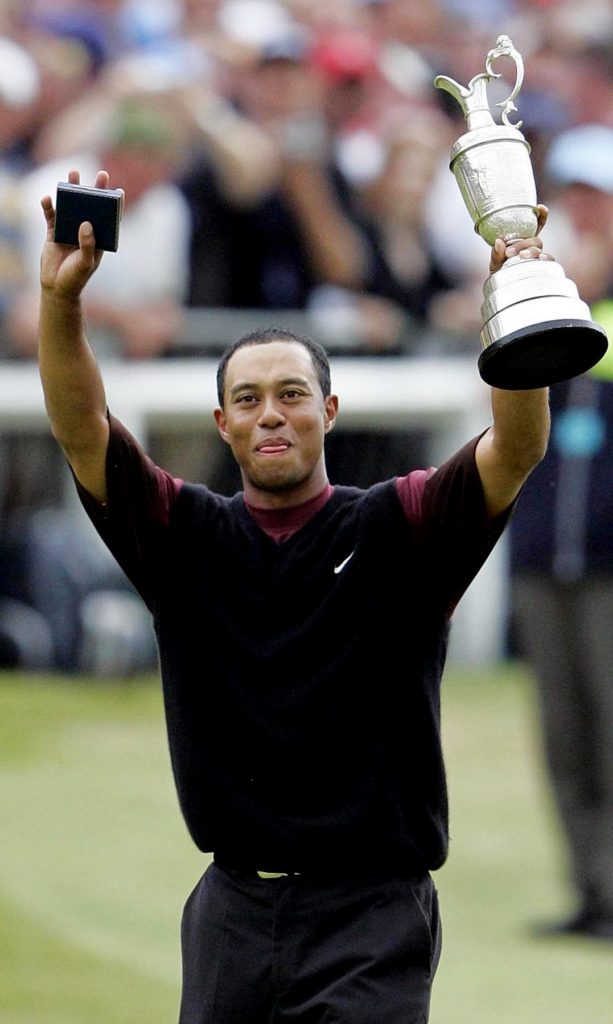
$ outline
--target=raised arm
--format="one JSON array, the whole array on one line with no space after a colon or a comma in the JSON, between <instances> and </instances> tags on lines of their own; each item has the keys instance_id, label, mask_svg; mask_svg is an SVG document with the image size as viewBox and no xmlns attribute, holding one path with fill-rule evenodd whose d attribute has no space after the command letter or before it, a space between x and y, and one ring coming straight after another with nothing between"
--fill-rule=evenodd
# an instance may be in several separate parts
<instances>
[{"instance_id":1,"label":"raised arm","mask_svg":"<svg viewBox=\"0 0 613 1024\"><path fill-rule=\"evenodd\" d=\"M54 436L62 447L79 482L99 501L106 501L105 464L109 433L104 385L95 357L86 337L80 294L100 263L103 251L95 249L95 241L90 224L82 224L79 233L79 248L54 243L55 211L51 197L45 196L41 202L47 225L47 234L41 257L41 286L39 328L39 366L46 406ZM94 185L99 188L109 187L108 172L99 171ZM79 184L78 171L70 171L68 178L72 183Z\"/></svg>"},{"instance_id":2,"label":"raised arm","mask_svg":"<svg viewBox=\"0 0 613 1024\"><path fill-rule=\"evenodd\" d=\"M514 501L530 473L543 458L547 448L550 427L549 392L547 388L522 391L509 391L492 388L493 424L480 440L476 452L476 459L489 511L493 516L505 510ZM518 254L527 259L553 259L542 251L542 240L538 237L506 245L501 239L497 240L491 254L490 272L498 271L506 259ZM541 205L538 232L545 226L548 210Z\"/></svg>"}]
</instances>

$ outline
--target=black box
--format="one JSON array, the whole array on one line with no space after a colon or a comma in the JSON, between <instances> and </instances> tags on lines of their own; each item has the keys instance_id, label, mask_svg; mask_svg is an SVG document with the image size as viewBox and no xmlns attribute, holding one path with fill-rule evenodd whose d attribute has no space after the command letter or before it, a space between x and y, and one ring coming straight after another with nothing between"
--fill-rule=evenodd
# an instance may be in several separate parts
<instances>
[{"instance_id":1,"label":"black box","mask_svg":"<svg viewBox=\"0 0 613 1024\"><path fill-rule=\"evenodd\" d=\"M92 222L97 250L117 251L119 242L119 229L123 208L123 191L119 189L103 189L91 188L66 182L59 182L57 187L55 228L54 237L55 242L78 247L78 231L82 222L87 221Z\"/></svg>"}]
</instances>

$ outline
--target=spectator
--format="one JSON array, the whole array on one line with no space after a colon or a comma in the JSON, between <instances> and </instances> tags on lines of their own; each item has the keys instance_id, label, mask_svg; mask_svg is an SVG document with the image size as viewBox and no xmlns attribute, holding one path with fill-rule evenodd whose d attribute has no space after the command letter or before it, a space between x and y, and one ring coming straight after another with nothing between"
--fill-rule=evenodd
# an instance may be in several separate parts
<instances>
[{"instance_id":1,"label":"spectator","mask_svg":"<svg viewBox=\"0 0 613 1024\"><path fill-rule=\"evenodd\" d=\"M83 168L84 183L93 179L98 162L112 168L125 184L125 202L120 233L120 248L115 261L108 260L87 306L88 323L106 351L130 358L152 357L167 352L175 340L186 290L188 269L189 209L173 178L185 154L185 142L171 111L160 102L139 97L121 102L106 123L99 127L98 147L82 156L67 154L36 169L24 182L24 209L26 213L26 257L30 284L16 303L8 324L14 353L25 358L34 357L37 341L37 307L34 288L38 265L36 250L40 243L35 196L46 191L54 193L58 180L66 180L68 170L77 161Z\"/></svg>"},{"instance_id":2,"label":"spectator","mask_svg":"<svg viewBox=\"0 0 613 1024\"><path fill-rule=\"evenodd\" d=\"M436 295L450 287L450 281L442 272L428 246L425 222L426 208L431 199L432 182L439 165L441 153L448 153L450 139L447 121L439 110L417 107L407 110L389 127L382 140L382 165L380 171L361 188L364 204L378 230L379 238L396 282L398 300L421 327L430 326L430 305Z\"/></svg>"},{"instance_id":3,"label":"spectator","mask_svg":"<svg viewBox=\"0 0 613 1024\"><path fill-rule=\"evenodd\" d=\"M23 212L20 187L21 175L30 168L29 142L33 117L40 90L40 73L36 63L27 50L9 37L3 36L0 40L0 314L1 350L5 355L4 326L6 314L16 293L23 284Z\"/></svg>"},{"instance_id":4,"label":"spectator","mask_svg":"<svg viewBox=\"0 0 613 1024\"><path fill-rule=\"evenodd\" d=\"M539 928L543 933L582 935L613 941L613 727L613 490L613 361L611 349L590 373L551 388L552 432L549 453L526 487L511 527L511 565L515 637L519 652L526 657L534 672L539 700L545 757L568 856L570 882L577 904L568 917ZM557 219L568 233L564 261L591 305L594 318L613 328L612 232L613 214L613 127L590 125L571 129L555 141L547 157L547 171L556 186Z\"/></svg>"},{"instance_id":5,"label":"spectator","mask_svg":"<svg viewBox=\"0 0 613 1024\"><path fill-rule=\"evenodd\" d=\"M613 468L613 379L603 380L590 373L569 383L552 387L552 442L549 455L527 487L511 530L511 570L513 582L513 610L519 650L533 668L538 692L546 762L568 856L570 884L577 903L568 918L543 927L544 932L592 935L613 940L613 764L611 754L613 727L613 649L611 627L613 612L613 506L611 487Z\"/></svg>"},{"instance_id":6,"label":"spectator","mask_svg":"<svg viewBox=\"0 0 613 1024\"><path fill-rule=\"evenodd\" d=\"M560 251L560 259L568 276L575 281L581 295L589 304L609 296L613 287L613 125L591 123L576 126L560 134L552 143L545 157L543 171L548 192L551 196L551 230Z\"/></svg>"},{"instance_id":7,"label":"spectator","mask_svg":"<svg viewBox=\"0 0 613 1024\"><path fill-rule=\"evenodd\" d=\"M233 98L238 110L264 133L275 147L278 164L278 182L256 202L237 204L222 194L212 162L196 161L182 184L191 202L194 229L192 250L190 303L199 306L214 305L273 310L306 310L339 324L338 343L342 350L358 354L398 353L405 339L406 314L395 299L397 287L378 240L377 231L364 215L357 193L335 159L343 127L364 101L364 84L373 67L372 47L365 46L362 36L358 50L347 48L347 33L313 43L312 37L295 26L262 42L253 62L235 70ZM340 432L330 441L329 464L334 479L342 482L343 465L361 466L364 484L383 463L394 473L396 435L350 437ZM239 483L233 461L221 450L221 476L209 482L224 493L233 492ZM351 452L342 451L348 439Z\"/></svg>"},{"instance_id":8,"label":"spectator","mask_svg":"<svg viewBox=\"0 0 613 1024\"><path fill-rule=\"evenodd\" d=\"M40 72L37 63L24 47L8 36L0 36L0 352L6 355L5 320L16 294L23 285L22 204L19 184L21 176L30 165L30 149L31 129L40 91ZM28 599L24 562L24 533L27 515L14 519L10 503L15 501L14 474L15 466L24 456L23 442L16 445L5 437L0 437L0 667L47 668L52 661L53 645L50 627L43 616L34 609Z\"/></svg>"},{"instance_id":9,"label":"spectator","mask_svg":"<svg viewBox=\"0 0 613 1024\"><path fill-rule=\"evenodd\" d=\"M232 100L245 117L257 125L275 146L279 173L275 189L268 189L258 202L238 208L226 199L209 166L196 163L184 186L190 198L196 225L204 203L208 216L215 203L216 241L225 266L219 286L223 291L213 297L205 291L210 247L206 233L200 249L193 248L191 301L196 305L223 304L241 308L304 309L314 286L324 283L356 291L380 292L386 268L353 203L351 192L334 162L333 144L339 123L330 124L325 115L333 109L327 83L310 62L310 40L296 28L267 40L249 65L235 70Z\"/></svg>"},{"instance_id":10,"label":"spectator","mask_svg":"<svg viewBox=\"0 0 613 1024\"><path fill-rule=\"evenodd\" d=\"M38 66L40 77L40 87L30 123L30 144L34 148L40 131L63 111L83 90L87 90L96 80L110 55L103 33L92 11L84 12L82 4L80 10L32 4L15 5L13 29L15 36L26 49Z\"/></svg>"},{"instance_id":11,"label":"spectator","mask_svg":"<svg viewBox=\"0 0 613 1024\"><path fill-rule=\"evenodd\" d=\"M54 662L54 644L51 626L42 612L34 607L27 583L26 559L28 520L13 520L9 525L2 516L0 530L0 668L20 668L32 671L51 669Z\"/></svg>"},{"instance_id":12,"label":"spectator","mask_svg":"<svg viewBox=\"0 0 613 1024\"><path fill-rule=\"evenodd\" d=\"M183 153L183 132L163 104L140 97L120 102L111 118L99 126L99 157L87 156L78 159L86 171L100 159L126 183L126 199L120 233L120 250L107 262L86 311L100 358L144 358L167 353L174 344L182 312L187 275L189 210L171 177ZM17 436L5 442L13 485L7 491L8 521L20 523L19 567L27 602L45 619L52 634L53 653L49 668L63 671L128 672L155 664L155 654L150 627L132 604L129 590L103 547L94 545L75 524L71 510L64 507L64 494L58 483L65 475L47 438ZM35 249L40 247L39 202L41 189L53 192L58 180L65 180L74 158L67 155L33 170L25 181L23 191L26 236L25 259L33 284L39 271ZM36 354L38 295L27 286L27 282L7 313L7 332L11 355L29 359ZM102 649L111 637L114 654Z\"/></svg>"}]
</instances>

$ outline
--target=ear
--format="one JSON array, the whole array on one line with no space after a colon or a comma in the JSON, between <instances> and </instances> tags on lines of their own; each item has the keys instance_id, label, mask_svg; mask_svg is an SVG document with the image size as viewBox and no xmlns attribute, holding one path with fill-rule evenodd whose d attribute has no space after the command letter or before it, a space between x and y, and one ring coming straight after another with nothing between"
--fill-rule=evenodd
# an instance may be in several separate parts
<instances>
[{"instance_id":1,"label":"ear","mask_svg":"<svg viewBox=\"0 0 613 1024\"><path fill-rule=\"evenodd\" d=\"M221 437L226 443L229 443L229 436L226 427L226 420L223 409L219 408L214 408L213 413L218 430Z\"/></svg>"},{"instance_id":2,"label":"ear","mask_svg":"<svg viewBox=\"0 0 613 1024\"><path fill-rule=\"evenodd\" d=\"M338 412L338 396L334 395L328 395L324 402L324 425L326 433L330 432L333 428L335 424Z\"/></svg>"}]
</instances>

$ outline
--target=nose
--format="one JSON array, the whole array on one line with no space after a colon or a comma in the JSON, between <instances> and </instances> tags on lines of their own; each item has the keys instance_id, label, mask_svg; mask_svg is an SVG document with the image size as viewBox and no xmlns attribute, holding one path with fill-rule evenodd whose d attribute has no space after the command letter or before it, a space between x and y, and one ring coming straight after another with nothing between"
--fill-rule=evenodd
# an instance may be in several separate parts
<instances>
[{"instance_id":1,"label":"nose","mask_svg":"<svg viewBox=\"0 0 613 1024\"><path fill-rule=\"evenodd\" d=\"M267 426L277 425L285 421L285 417L283 409L277 402L275 396L265 396L262 400L259 417L258 419L260 424Z\"/></svg>"}]
</instances>

